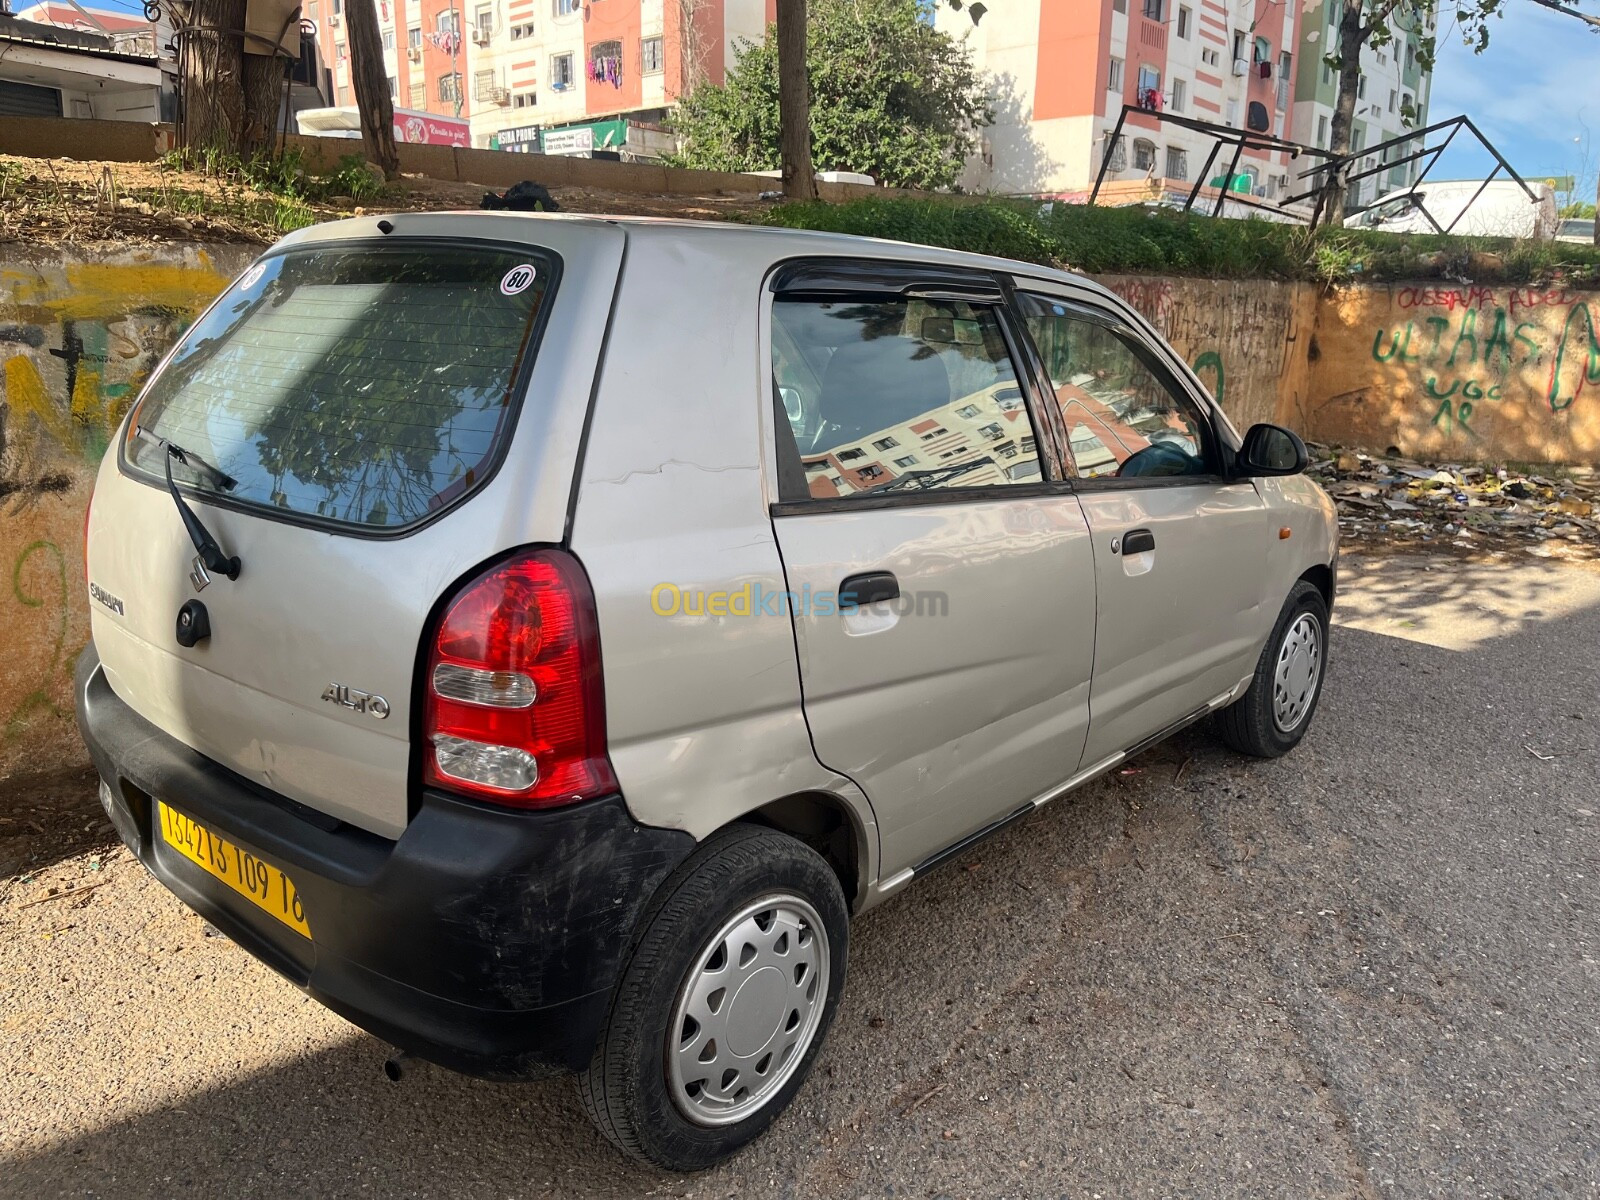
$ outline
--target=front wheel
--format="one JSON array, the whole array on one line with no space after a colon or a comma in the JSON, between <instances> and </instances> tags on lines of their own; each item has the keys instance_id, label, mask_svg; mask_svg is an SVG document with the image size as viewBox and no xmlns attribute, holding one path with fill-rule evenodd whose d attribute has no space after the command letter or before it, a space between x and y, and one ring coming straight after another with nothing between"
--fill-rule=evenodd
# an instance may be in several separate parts
<instances>
[{"instance_id":1,"label":"front wheel","mask_svg":"<svg viewBox=\"0 0 1600 1200\"><path fill-rule=\"evenodd\" d=\"M1290 751L1304 736L1316 709L1326 672L1328 653L1328 607L1319 589L1302 579L1296 583L1261 654L1251 684L1242 697L1218 715L1217 724L1222 740L1236 751L1256 757L1278 757Z\"/></svg>"},{"instance_id":2,"label":"front wheel","mask_svg":"<svg viewBox=\"0 0 1600 1200\"><path fill-rule=\"evenodd\" d=\"M602 1133L628 1155L672 1170L698 1170L715 1164L761 1134L799 1091L835 1013L845 974L849 916L837 877L819 855L790 837L754 826L735 826L712 837L664 885L644 924L591 1063L578 1082L585 1108Z\"/></svg>"}]
</instances>

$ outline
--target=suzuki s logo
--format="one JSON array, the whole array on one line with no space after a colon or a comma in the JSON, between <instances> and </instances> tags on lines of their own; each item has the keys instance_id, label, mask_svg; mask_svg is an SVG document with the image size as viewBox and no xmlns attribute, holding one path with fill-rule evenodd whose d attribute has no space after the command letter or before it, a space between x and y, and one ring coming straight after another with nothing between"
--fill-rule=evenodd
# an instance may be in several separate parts
<instances>
[{"instance_id":1,"label":"suzuki s logo","mask_svg":"<svg viewBox=\"0 0 1600 1200\"><path fill-rule=\"evenodd\" d=\"M357 712L366 713L378 719L385 719L390 713L390 704L381 696L350 688L338 683L331 683L320 696L323 701L334 703Z\"/></svg>"},{"instance_id":2,"label":"suzuki s logo","mask_svg":"<svg viewBox=\"0 0 1600 1200\"><path fill-rule=\"evenodd\" d=\"M121 599L107 592L96 584L89 582L89 591L93 599L119 617L124 616L124 605Z\"/></svg>"}]
</instances>

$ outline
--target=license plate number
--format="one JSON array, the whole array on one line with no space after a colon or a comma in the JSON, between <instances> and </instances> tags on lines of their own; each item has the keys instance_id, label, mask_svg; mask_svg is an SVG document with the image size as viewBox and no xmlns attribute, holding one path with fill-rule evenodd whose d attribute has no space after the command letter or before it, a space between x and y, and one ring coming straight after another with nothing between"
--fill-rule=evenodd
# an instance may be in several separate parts
<instances>
[{"instance_id":1,"label":"license plate number","mask_svg":"<svg viewBox=\"0 0 1600 1200\"><path fill-rule=\"evenodd\" d=\"M301 901L292 882L284 872L223 838L174 809L158 801L161 836L168 845L265 912L305 937L311 937Z\"/></svg>"}]
</instances>

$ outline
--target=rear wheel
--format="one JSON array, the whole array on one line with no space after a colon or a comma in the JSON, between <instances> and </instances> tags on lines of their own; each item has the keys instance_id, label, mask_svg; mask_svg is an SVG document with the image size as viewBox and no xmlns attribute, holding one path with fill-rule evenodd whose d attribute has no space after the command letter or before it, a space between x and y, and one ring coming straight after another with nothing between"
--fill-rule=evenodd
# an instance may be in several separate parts
<instances>
[{"instance_id":1,"label":"rear wheel","mask_svg":"<svg viewBox=\"0 0 1600 1200\"><path fill-rule=\"evenodd\" d=\"M1224 742L1236 751L1258 757L1278 757L1290 751L1303 737L1315 713L1326 671L1328 639L1328 608L1320 591L1310 582L1297 581L1260 656L1252 682L1242 697L1218 715L1217 725Z\"/></svg>"},{"instance_id":2,"label":"rear wheel","mask_svg":"<svg viewBox=\"0 0 1600 1200\"><path fill-rule=\"evenodd\" d=\"M790 837L753 826L735 826L712 837L669 880L645 920L590 1066L578 1079L584 1106L605 1137L631 1156L675 1171L708 1168L760 1135L799 1091L832 1020L844 979L849 917L837 877L819 855Z\"/></svg>"}]
</instances>

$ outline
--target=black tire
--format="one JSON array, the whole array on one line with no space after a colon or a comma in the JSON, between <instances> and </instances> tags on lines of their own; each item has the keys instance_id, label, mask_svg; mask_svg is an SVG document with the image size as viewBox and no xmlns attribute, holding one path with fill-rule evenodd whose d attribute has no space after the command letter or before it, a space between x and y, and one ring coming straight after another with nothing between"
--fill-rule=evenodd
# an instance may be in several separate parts
<instances>
[{"instance_id":1,"label":"black tire","mask_svg":"<svg viewBox=\"0 0 1600 1200\"><path fill-rule=\"evenodd\" d=\"M713 1166L760 1135L792 1100L804 1082L835 1015L845 977L849 914L837 876L817 853L791 837L753 825L734 825L712 836L667 880L645 914L590 1065L578 1075L579 1093L588 1115L606 1138L632 1158L675 1171L693 1171ZM808 903L820 917L827 942L827 994L814 1031L787 1080L752 1113L732 1124L709 1125L690 1120L680 1108L668 1075L668 1033L683 984L722 927L758 899L774 893L790 894Z\"/></svg>"},{"instance_id":2,"label":"black tire","mask_svg":"<svg viewBox=\"0 0 1600 1200\"><path fill-rule=\"evenodd\" d=\"M1216 722L1221 739L1233 750L1255 757L1268 758L1283 756L1300 742L1312 722L1328 670L1328 608L1319 588L1301 579L1293 587L1259 659L1250 687L1238 700L1218 714ZM1278 657L1290 630L1306 614L1314 620L1320 647L1320 661L1311 700L1291 729L1283 730L1274 715L1274 678Z\"/></svg>"}]
</instances>

